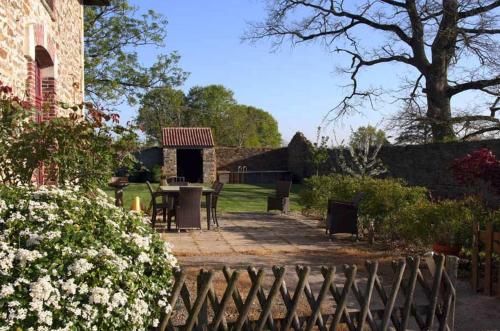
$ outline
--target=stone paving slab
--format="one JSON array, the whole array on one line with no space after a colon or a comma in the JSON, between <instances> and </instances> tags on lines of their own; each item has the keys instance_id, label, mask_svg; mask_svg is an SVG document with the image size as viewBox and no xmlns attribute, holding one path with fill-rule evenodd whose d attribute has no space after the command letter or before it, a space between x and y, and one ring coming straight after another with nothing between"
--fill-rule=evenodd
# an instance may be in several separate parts
<instances>
[{"instance_id":1,"label":"stone paving slab","mask_svg":"<svg viewBox=\"0 0 500 331\"><path fill-rule=\"evenodd\" d=\"M286 215L266 214L244 214L227 214L219 216L221 227L209 231L205 229L166 233L162 234L163 239L173 244L174 255L183 256L210 255L230 254L234 253L243 254L247 253L256 254L273 254L283 252L296 252L302 249L309 251L314 250L323 250L341 245L329 240L317 220L308 220Z\"/></svg>"}]
</instances>

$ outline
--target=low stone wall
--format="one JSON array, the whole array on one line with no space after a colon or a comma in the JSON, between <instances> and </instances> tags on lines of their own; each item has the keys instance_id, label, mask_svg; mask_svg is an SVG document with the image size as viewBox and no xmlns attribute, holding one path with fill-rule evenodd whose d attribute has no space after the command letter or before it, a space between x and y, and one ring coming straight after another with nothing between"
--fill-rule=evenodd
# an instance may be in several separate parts
<instances>
[{"instance_id":1,"label":"low stone wall","mask_svg":"<svg viewBox=\"0 0 500 331\"><path fill-rule=\"evenodd\" d=\"M217 169L220 170L237 171L239 166L246 166L248 171L264 171L275 170L288 171L288 157L289 153L287 148L239 148L219 147L216 148L217 162Z\"/></svg>"}]
</instances>

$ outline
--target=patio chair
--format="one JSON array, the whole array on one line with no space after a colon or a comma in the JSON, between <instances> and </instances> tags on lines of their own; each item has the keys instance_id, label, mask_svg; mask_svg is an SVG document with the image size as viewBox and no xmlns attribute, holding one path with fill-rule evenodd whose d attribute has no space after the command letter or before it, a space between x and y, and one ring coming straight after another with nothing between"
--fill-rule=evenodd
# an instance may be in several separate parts
<instances>
[{"instance_id":1,"label":"patio chair","mask_svg":"<svg viewBox=\"0 0 500 331\"><path fill-rule=\"evenodd\" d=\"M163 217L163 222L166 224L169 207L169 205L161 191L154 191L149 181L146 181L147 186L149 191L151 195L151 200L149 208L152 217L151 219L152 227L154 228L156 224L157 216L162 213ZM158 201L158 198L161 198L161 201Z\"/></svg>"},{"instance_id":2,"label":"patio chair","mask_svg":"<svg viewBox=\"0 0 500 331\"><path fill-rule=\"evenodd\" d=\"M222 190L224 186L224 184L218 181L217 181L212 184L212 189L214 189L214 192L212 196L212 200L211 213L213 220L217 227L219 227L219 225L217 215L217 207L219 195ZM203 200L202 204L202 208L207 208L206 204Z\"/></svg>"},{"instance_id":3,"label":"patio chair","mask_svg":"<svg viewBox=\"0 0 500 331\"><path fill-rule=\"evenodd\" d=\"M359 239L358 228L358 206L364 194L359 192L350 202L346 201L330 200L328 201L326 233L331 237L335 234L344 233L355 235L357 240Z\"/></svg>"},{"instance_id":4,"label":"patio chair","mask_svg":"<svg viewBox=\"0 0 500 331\"><path fill-rule=\"evenodd\" d=\"M275 195L271 196L268 196L267 203L267 211L275 210L279 210L285 214L289 212L289 204L290 206L289 198L292 182L290 181L278 181L277 183Z\"/></svg>"},{"instance_id":5,"label":"patio chair","mask_svg":"<svg viewBox=\"0 0 500 331\"><path fill-rule=\"evenodd\" d=\"M175 219L177 228L179 230L184 229L188 229L197 228L201 229L201 207L202 187L180 187L179 197L178 204L176 207Z\"/></svg>"}]
</instances>

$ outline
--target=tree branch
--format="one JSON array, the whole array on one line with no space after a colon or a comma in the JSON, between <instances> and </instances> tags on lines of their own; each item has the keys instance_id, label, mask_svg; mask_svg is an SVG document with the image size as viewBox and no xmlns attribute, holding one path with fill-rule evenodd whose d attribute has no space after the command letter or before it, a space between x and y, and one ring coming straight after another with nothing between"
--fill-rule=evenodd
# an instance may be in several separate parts
<instances>
[{"instance_id":1,"label":"tree branch","mask_svg":"<svg viewBox=\"0 0 500 331\"><path fill-rule=\"evenodd\" d=\"M490 79L479 80L455 85L448 88L448 96L453 96L467 90L480 90L482 89L500 84L500 76L497 76L496 78Z\"/></svg>"},{"instance_id":2,"label":"tree branch","mask_svg":"<svg viewBox=\"0 0 500 331\"><path fill-rule=\"evenodd\" d=\"M500 7L500 0L497 0L485 6L480 6L476 8L463 12L458 13L459 20L460 19L461 19L481 14L492 10L498 7Z\"/></svg>"}]
</instances>

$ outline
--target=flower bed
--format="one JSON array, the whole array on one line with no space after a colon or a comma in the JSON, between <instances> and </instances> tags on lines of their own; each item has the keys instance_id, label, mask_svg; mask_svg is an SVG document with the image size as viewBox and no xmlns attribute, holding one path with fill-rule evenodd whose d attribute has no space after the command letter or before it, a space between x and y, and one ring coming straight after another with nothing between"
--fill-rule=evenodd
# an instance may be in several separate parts
<instances>
[{"instance_id":1,"label":"flower bed","mask_svg":"<svg viewBox=\"0 0 500 331\"><path fill-rule=\"evenodd\" d=\"M177 262L168 245L150 230L150 226L140 218L113 206L103 192L97 192L95 196L89 197L76 189L44 188L37 190L26 188L0 187L0 330L23 329L54 330L143 330L158 324L161 313L171 309L167 302L173 279L171 270L176 267Z\"/></svg>"}]
</instances>

